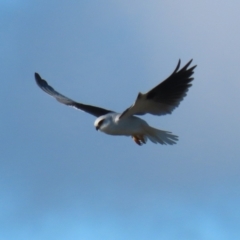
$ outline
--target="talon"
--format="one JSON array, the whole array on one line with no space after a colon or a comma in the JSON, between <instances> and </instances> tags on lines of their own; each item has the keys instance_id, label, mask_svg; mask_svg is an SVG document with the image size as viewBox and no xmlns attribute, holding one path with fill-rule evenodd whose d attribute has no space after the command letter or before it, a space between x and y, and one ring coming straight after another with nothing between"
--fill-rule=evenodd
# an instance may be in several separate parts
<instances>
[{"instance_id":1,"label":"talon","mask_svg":"<svg viewBox=\"0 0 240 240\"><path fill-rule=\"evenodd\" d=\"M146 142L143 135L142 137L141 135L141 140L143 144L146 144Z\"/></svg>"},{"instance_id":2,"label":"talon","mask_svg":"<svg viewBox=\"0 0 240 240\"><path fill-rule=\"evenodd\" d=\"M146 142L143 136L144 135L136 136L133 135L132 138L136 144L138 144L140 146L143 144L147 143Z\"/></svg>"}]
</instances>

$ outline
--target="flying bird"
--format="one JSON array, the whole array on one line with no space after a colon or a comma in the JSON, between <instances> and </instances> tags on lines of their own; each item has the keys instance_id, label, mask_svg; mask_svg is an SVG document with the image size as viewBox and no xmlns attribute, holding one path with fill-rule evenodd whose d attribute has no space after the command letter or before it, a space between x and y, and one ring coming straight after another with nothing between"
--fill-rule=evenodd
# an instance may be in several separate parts
<instances>
[{"instance_id":1,"label":"flying bird","mask_svg":"<svg viewBox=\"0 0 240 240\"><path fill-rule=\"evenodd\" d=\"M61 94L52 88L45 80L41 78L39 74L35 72L35 79L37 84L41 89L61 103L81 110L93 115L97 118L94 123L95 129L110 135L116 135L131 136L135 143L139 145L145 144L149 138L149 140L154 143L174 145L178 140L178 136L172 134L171 132L158 129L149 126L147 122L136 116L147 114L147 113L160 116L160 115L171 114L174 109L179 106L180 103L186 95L193 79L192 75L196 66L189 67L192 61L191 59L185 66L180 69L180 65L181 61L179 60L177 65L173 73L168 78L146 93L139 93L135 101L131 106L121 113L116 112L102 108L77 102Z\"/></svg>"}]
</instances>

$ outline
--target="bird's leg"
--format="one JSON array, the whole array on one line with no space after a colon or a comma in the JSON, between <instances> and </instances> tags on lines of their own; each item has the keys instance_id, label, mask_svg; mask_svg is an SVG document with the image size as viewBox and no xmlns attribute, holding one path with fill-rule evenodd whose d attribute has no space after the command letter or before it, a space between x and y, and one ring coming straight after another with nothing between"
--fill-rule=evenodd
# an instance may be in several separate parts
<instances>
[{"instance_id":1,"label":"bird's leg","mask_svg":"<svg viewBox=\"0 0 240 240\"><path fill-rule=\"evenodd\" d=\"M132 138L136 144L138 144L140 147L142 145L141 142L137 136L132 136Z\"/></svg>"},{"instance_id":2,"label":"bird's leg","mask_svg":"<svg viewBox=\"0 0 240 240\"><path fill-rule=\"evenodd\" d=\"M132 137L136 144L138 144L140 146L143 144L147 143L146 142L143 135L133 135Z\"/></svg>"}]
</instances>

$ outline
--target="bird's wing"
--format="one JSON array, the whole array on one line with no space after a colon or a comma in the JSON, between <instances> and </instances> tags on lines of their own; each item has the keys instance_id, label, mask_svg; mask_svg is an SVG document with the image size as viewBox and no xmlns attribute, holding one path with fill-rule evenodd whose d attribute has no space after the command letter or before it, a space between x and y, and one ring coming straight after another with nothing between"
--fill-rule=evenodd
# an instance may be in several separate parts
<instances>
[{"instance_id":1,"label":"bird's wing","mask_svg":"<svg viewBox=\"0 0 240 240\"><path fill-rule=\"evenodd\" d=\"M145 94L139 93L135 102L132 106L127 109L120 115L119 119L128 117L134 115L143 115L149 113L155 115L161 115L170 114L175 108L179 106L180 103L186 95L189 88L193 79L192 74L193 76L195 66L189 68L192 61L191 59L183 68L179 70L180 64L180 59L177 66L173 72L168 78L152 89Z\"/></svg>"},{"instance_id":2,"label":"bird's wing","mask_svg":"<svg viewBox=\"0 0 240 240\"><path fill-rule=\"evenodd\" d=\"M35 73L35 79L38 86L45 92L56 99L58 101L66 105L71 106L75 108L79 109L93 115L97 117L98 117L114 111L112 111L101 108L95 106L87 105L80 103L74 101L68 98L54 90L44 79L42 79L38 73Z\"/></svg>"}]
</instances>

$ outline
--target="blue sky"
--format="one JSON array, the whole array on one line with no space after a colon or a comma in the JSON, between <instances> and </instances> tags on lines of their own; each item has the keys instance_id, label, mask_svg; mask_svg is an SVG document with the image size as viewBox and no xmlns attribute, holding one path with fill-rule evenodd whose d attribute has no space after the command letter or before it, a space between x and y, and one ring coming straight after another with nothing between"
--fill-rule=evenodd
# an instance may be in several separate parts
<instances>
[{"instance_id":1,"label":"blue sky","mask_svg":"<svg viewBox=\"0 0 240 240\"><path fill-rule=\"evenodd\" d=\"M0 97L1 102L0 153L0 236L0 240L77 239L83 240L94 239L125 239L214 240L237 239L239 235L240 213L240 154L239 143L240 137L239 118L240 87L239 72L240 52L239 1L180 1L110 1L29 1L1 1L0 3L0 43L1 80ZM95 118L85 113L62 105L42 92L35 84L33 72L39 72L55 89L77 101L121 112L133 102L139 91L145 92L166 78L174 69L179 58L185 63L193 57L193 64L197 64L193 86L180 106L170 116L156 117L148 115L143 118L157 128L168 130L179 136L178 145L164 146L149 143L140 148L130 138L108 136L96 131L93 125Z\"/></svg>"}]
</instances>

